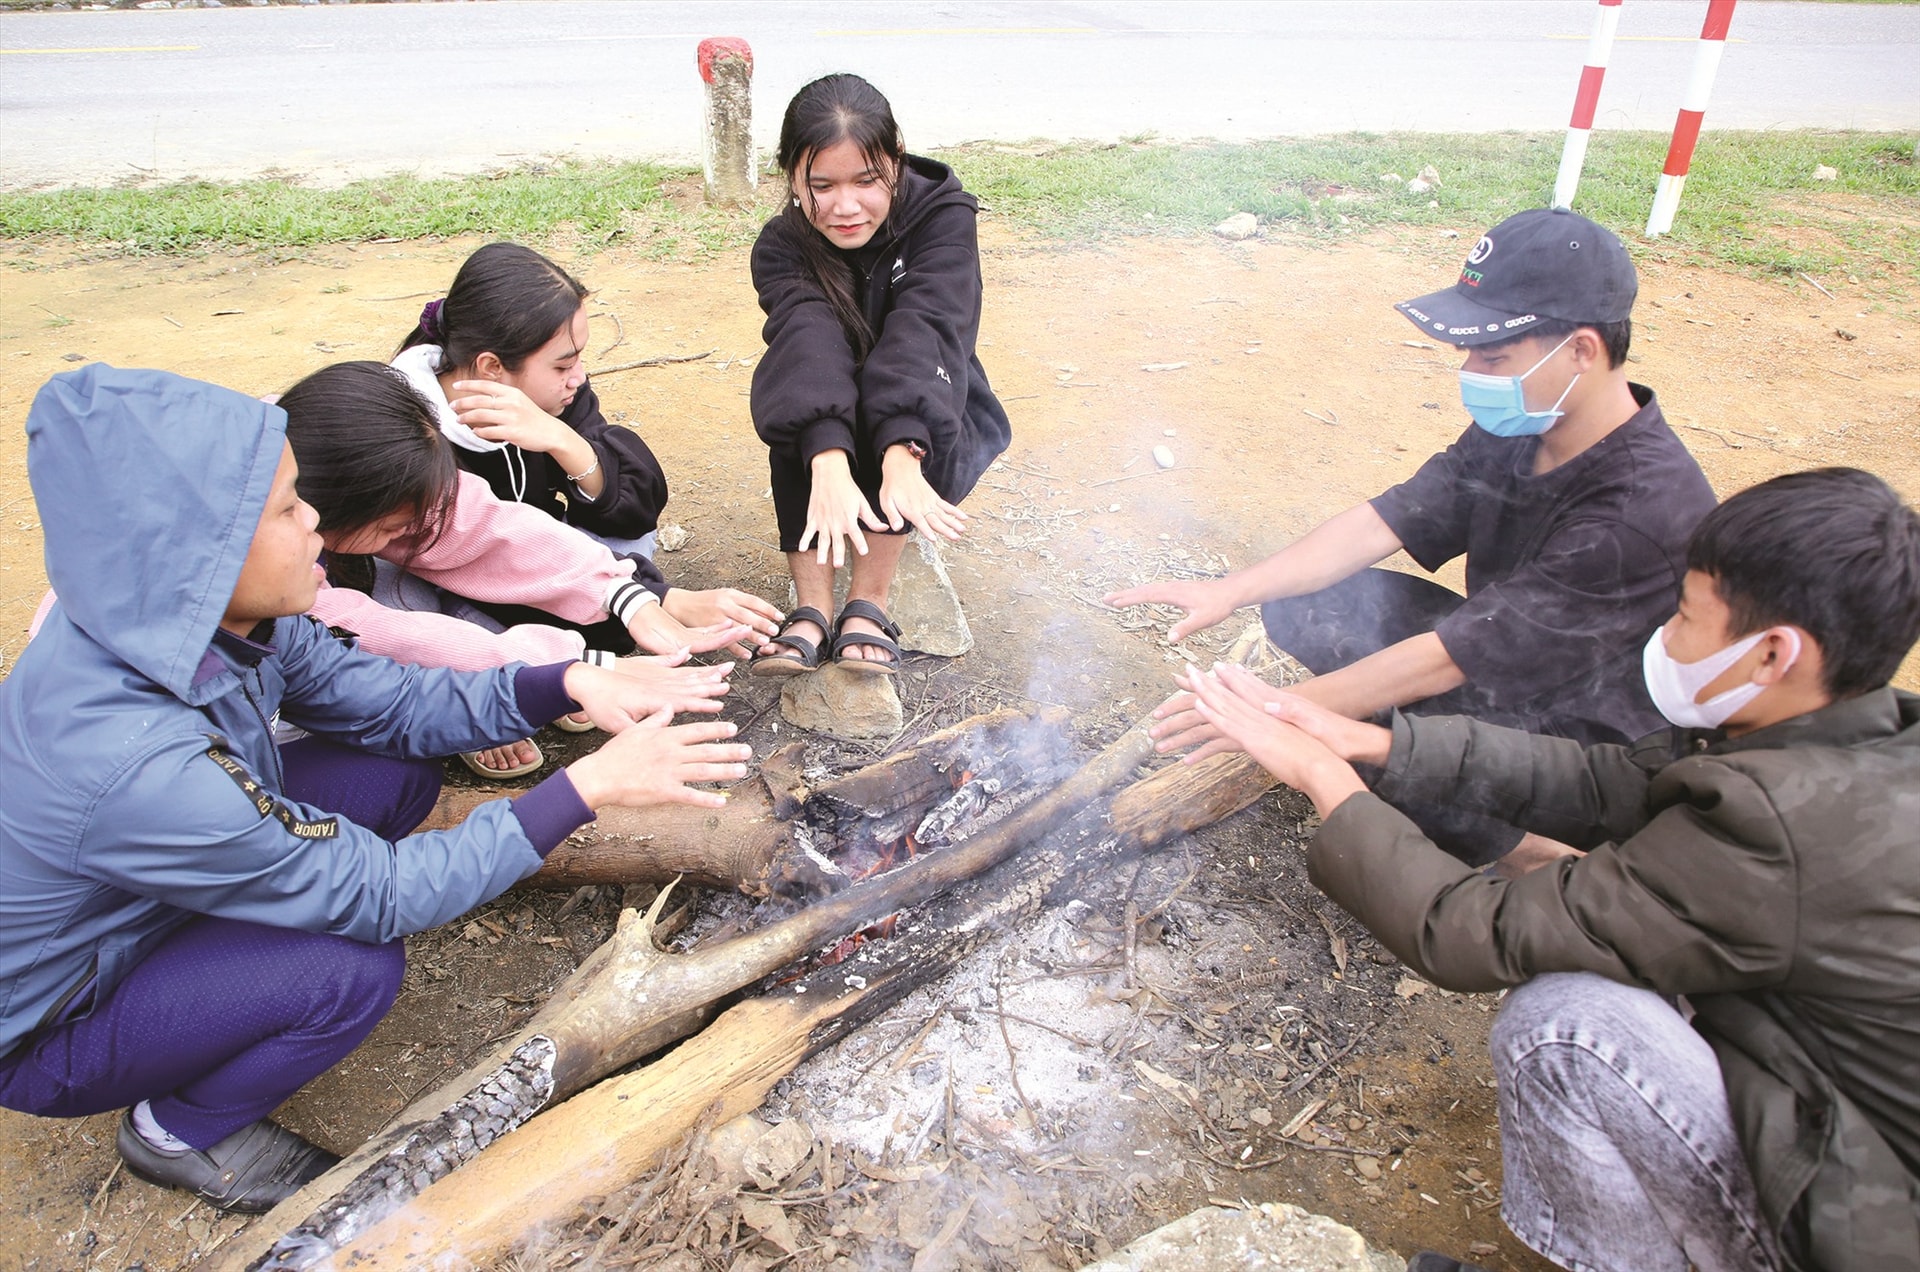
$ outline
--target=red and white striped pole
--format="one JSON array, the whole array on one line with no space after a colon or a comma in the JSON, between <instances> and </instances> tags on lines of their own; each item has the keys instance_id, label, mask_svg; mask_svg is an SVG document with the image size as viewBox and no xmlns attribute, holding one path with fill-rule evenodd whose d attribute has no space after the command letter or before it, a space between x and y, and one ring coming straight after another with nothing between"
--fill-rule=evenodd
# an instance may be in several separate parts
<instances>
[{"instance_id":1,"label":"red and white striped pole","mask_svg":"<svg viewBox=\"0 0 1920 1272\"><path fill-rule=\"evenodd\" d=\"M1559 208L1570 208L1576 191L1596 111L1600 91L1618 24L1622 0L1599 0L1599 9L1579 85L1555 185L1552 206Z\"/></svg>"},{"instance_id":2,"label":"red and white striped pole","mask_svg":"<svg viewBox=\"0 0 1920 1272\"><path fill-rule=\"evenodd\" d=\"M1657 188L1645 233L1650 238L1670 230L1683 189L1711 89L1724 49L1736 0L1710 0L1695 61Z\"/></svg>"}]
</instances>

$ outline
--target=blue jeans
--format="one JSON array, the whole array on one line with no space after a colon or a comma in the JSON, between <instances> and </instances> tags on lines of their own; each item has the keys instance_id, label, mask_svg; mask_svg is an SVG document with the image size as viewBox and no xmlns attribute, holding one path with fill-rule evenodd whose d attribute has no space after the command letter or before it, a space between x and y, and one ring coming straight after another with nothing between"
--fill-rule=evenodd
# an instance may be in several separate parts
<instances>
[{"instance_id":1,"label":"blue jeans","mask_svg":"<svg viewBox=\"0 0 1920 1272\"><path fill-rule=\"evenodd\" d=\"M1721 1073L1711 1048L1666 1000L1655 993L1588 974L1544 975L1508 993L1489 1043L1498 1083L1503 1152L1503 1219L1520 1240L1557 1264L1579 1272L1728 1272L1773 1272L1781 1266L1773 1236L1759 1210L1751 1175L1732 1124Z\"/></svg>"}]
</instances>

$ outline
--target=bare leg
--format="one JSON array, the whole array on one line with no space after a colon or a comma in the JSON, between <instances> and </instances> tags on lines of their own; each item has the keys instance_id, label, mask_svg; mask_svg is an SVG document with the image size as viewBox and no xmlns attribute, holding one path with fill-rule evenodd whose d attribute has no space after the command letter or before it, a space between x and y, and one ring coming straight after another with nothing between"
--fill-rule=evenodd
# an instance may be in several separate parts
<instances>
[{"instance_id":1,"label":"bare leg","mask_svg":"<svg viewBox=\"0 0 1920 1272\"><path fill-rule=\"evenodd\" d=\"M868 553L853 555L848 599L865 599L885 610L895 572L906 543L906 535L868 535ZM829 616L832 611L834 570L830 564L821 565L815 552L788 553L798 606L810 606ZM792 633L820 644L825 662L827 634L810 621L790 625ZM848 658L871 658L886 662L887 654L871 646L850 646ZM878 633L877 624L856 617L847 623L848 630Z\"/></svg>"},{"instance_id":2,"label":"bare leg","mask_svg":"<svg viewBox=\"0 0 1920 1272\"><path fill-rule=\"evenodd\" d=\"M869 552L864 556L856 556L852 561L848 600L867 600L886 611L891 585L908 537L903 535L875 535L868 538ZM861 658L884 662L893 660L885 651L871 645L853 645L848 647L846 657L850 659ZM845 623L845 630L881 634L879 624L856 616Z\"/></svg>"}]
</instances>

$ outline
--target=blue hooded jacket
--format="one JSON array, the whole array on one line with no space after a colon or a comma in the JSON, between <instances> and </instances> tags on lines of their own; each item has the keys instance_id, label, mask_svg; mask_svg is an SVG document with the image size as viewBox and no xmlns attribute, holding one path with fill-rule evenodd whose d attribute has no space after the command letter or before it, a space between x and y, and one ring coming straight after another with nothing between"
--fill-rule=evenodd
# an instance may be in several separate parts
<instances>
[{"instance_id":1,"label":"blue hooded jacket","mask_svg":"<svg viewBox=\"0 0 1920 1272\"><path fill-rule=\"evenodd\" d=\"M390 842L325 810L289 801L275 789L280 768L269 722L277 715L315 735L384 755L431 758L513 741L573 706L561 686L564 667L463 673L406 666L355 650L305 615L276 620L263 644L219 631L283 453L285 412L238 393L164 373L93 366L55 377L38 393L27 422L29 475L44 527L46 568L59 600L0 689L0 1056L45 1022L82 1016L168 933L197 913L385 942L447 921L534 871L560 837L592 816L562 774L520 798L481 805L457 828ZM532 840L522 821L546 828Z\"/></svg>"}]
</instances>

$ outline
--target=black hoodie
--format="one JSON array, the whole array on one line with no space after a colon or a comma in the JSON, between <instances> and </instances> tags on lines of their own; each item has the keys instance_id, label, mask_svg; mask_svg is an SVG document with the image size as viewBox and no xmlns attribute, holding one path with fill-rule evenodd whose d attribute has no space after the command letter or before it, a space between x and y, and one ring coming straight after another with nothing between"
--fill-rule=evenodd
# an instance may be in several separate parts
<instances>
[{"instance_id":1,"label":"black hoodie","mask_svg":"<svg viewBox=\"0 0 1920 1272\"><path fill-rule=\"evenodd\" d=\"M753 373L751 407L756 429L777 458L803 467L824 450L845 449L857 471L876 468L889 445L916 441L929 451L921 466L929 483L943 498L957 503L1010 440L1010 425L975 354L983 293L976 235L977 204L946 165L909 154L889 218L869 245L852 253L857 294L876 340L864 363L857 362L847 335L803 261L800 236L818 232L797 219L778 215L763 228L752 254L752 277L767 320L762 333L768 349Z\"/></svg>"}]
</instances>

